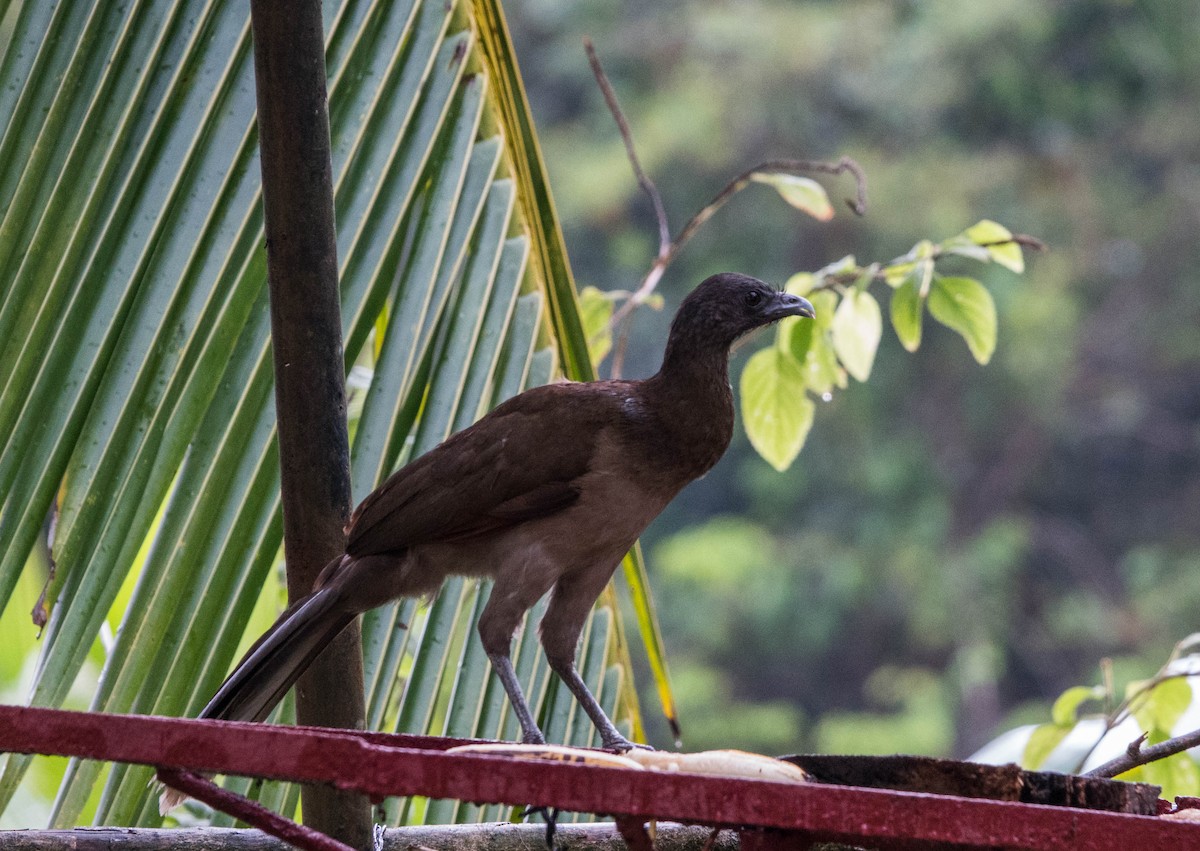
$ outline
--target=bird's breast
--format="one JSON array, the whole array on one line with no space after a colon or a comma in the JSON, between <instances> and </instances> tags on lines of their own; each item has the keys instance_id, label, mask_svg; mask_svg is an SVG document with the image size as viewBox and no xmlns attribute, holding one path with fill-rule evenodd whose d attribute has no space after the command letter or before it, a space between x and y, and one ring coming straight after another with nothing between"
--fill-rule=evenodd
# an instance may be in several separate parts
<instances>
[{"instance_id":1,"label":"bird's breast","mask_svg":"<svg viewBox=\"0 0 1200 851\"><path fill-rule=\"evenodd\" d=\"M628 456L636 459L637 473L649 488L670 490L670 497L688 483L705 474L721 457L727 448L733 432L733 412L731 394L712 393L713 398L671 400L671 404L659 404L654 407L654 416L636 425L634 438L628 441L632 449Z\"/></svg>"}]
</instances>

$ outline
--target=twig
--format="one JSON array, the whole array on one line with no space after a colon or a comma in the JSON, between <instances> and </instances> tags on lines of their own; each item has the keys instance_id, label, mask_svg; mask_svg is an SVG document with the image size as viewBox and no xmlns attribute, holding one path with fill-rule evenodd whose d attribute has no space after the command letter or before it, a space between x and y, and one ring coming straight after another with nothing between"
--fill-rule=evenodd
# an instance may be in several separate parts
<instances>
[{"instance_id":1,"label":"twig","mask_svg":"<svg viewBox=\"0 0 1200 851\"><path fill-rule=\"evenodd\" d=\"M1131 713L1135 702L1145 700L1154 689L1168 680L1191 676L1190 671L1170 672L1171 665L1182 656L1192 638L1191 635L1175 645L1167 661L1144 687L1127 696L1115 709L1106 715L1104 731L1078 761L1076 771L1080 770L1106 736ZM1141 759L1141 755L1154 752L1166 745L1197 734L1193 733L1165 741L1144 751L1140 748L1148 735L1144 733L1128 745L1125 756L1114 759L1088 772L1089 776L1111 777L1142 764L1169 756L1178 751L1165 752L1158 756L1153 756L1140 762L1132 762L1125 768L1119 767L1123 761ZM1111 676L1111 660L1102 663L1107 693L1112 694ZM1186 745L1181 750L1191 746Z\"/></svg>"},{"instance_id":2,"label":"twig","mask_svg":"<svg viewBox=\"0 0 1200 851\"><path fill-rule=\"evenodd\" d=\"M591 39L585 36L584 45L593 74L604 96L607 105L617 125L626 149L627 155L640 188L648 195L653 205L658 225L660 238L658 257L663 257L668 253L671 243L669 225L661 195L653 182L642 169L637 155L628 123L620 107L615 94L599 60Z\"/></svg>"},{"instance_id":3,"label":"twig","mask_svg":"<svg viewBox=\"0 0 1200 851\"><path fill-rule=\"evenodd\" d=\"M1132 713L1135 702L1145 700L1158 686L1167 681L1191 676L1191 672L1169 672L1170 666L1180 655L1185 639L1174 647L1168 660L1145 686L1128 695L1115 709L1105 716L1105 729L1086 752L1081 755L1076 764L1076 772L1080 771L1084 765L1107 735L1119 724ZM1111 694L1111 671L1105 675L1107 689ZM1138 745L1145 739L1144 735L1133 744ZM1100 769L1095 769L1091 774Z\"/></svg>"},{"instance_id":4,"label":"twig","mask_svg":"<svg viewBox=\"0 0 1200 851\"><path fill-rule=\"evenodd\" d=\"M629 125L590 39L585 36L584 45L592 71L620 133L630 163L639 186L650 199L654 209L659 232L659 245L656 258L639 286L612 315L609 326L615 333L611 371L613 378L620 375L629 334L629 316L653 293L676 254L690 239L730 198L748 185L756 173L808 174L813 172L837 175L849 172L855 177L856 193L855 199L847 199L848 206L858 215L863 215L867 209L866 179L864 170L848 156L836 162L801 160L772 160L761 163L741 173L727 184L687 222L675 238L671 239L669 223L661 195L640 164Z\"/></svg>"},{"instance_id":5,"label":"twig","mask_svg":"<svg viewBox=\"0 0 1200 851\"><path fill-rule=\"evenodd\" d=\"M845 156L836 162L804 160L770 160L759 164L741 173L720 190L709 203L699 210L684 227L673 243L673 251L677 251L694 235L695 231L717 212L732 196L747 186L755 174L766 173L801 175L811 173L838 175L849 172L854 176L856 184L856 198L846 200L848 207L859 216L864 215L867 209L866 175L862 168L850 157Z\"/></svg>"},{"instance_id":6,"label":"twig","mask_svg":"<svg viewBox=\"0 0 1200 851\"><path fill-rule=\"evenodd\" d=\"M979 247L991 247L1009 244L1016 244L1041 253L1048 251L1048 245L1043 241L1030 235L1024 234L1012 234L1007 238L988 242L978 243Z\"/></svg>"},{"instance_id":7,"label":"twig","mask_svg":"<svg viewBox=\"0 0 1200 851\"><path fill-rule=\"evenodd\" d=\"M621 327L614 335L615 339L612 348L612 358L610 362L610 377L619 378L622 374L624 358L627 350L631 327L631 315L626 311Z\"/></svg>"},{"instance_id":8,"label":"twig","mask_svg":"<svg viewBox=\"0 0 1200 851\"><path fill-rule=\"evenodd\" d=\"M614 328L647 299L657 286L663 274L676 255L695 233L705 223L736 194L750 184L753 175L759 173L776 173L799 174L816 172L837 175L850 171L856 182L856 197L846 202L856 214L862 215L867 208L866 178L861 166L847 156L836 162L800 160L772 160L761 163L741 173L728 183L687 222L670 244L665 254L661 252L639 287L627 301L614 312L610 325Z\"/></svg>"},{"instance_id":9,"label":"twig","mask_svg":"<svg viewBox=\"0 0 1200 851\"><path fill-rule=\"evenodd\" d=\"M888 280L882 269L906 263L915 262L907 255L902 255L884 263L876 263L864 269L855 269L851 271L825 274L815 273L817 280L810 291L814 292L856 283L867 273L872 283L883 283ZM975 244L983 248L1015 244L1040 252L1048 250L1047 244L1034 237L1022 234L1014 234L1009 238ZM943 257L950 253L939 247L923 259L933 261Z\"/></svg>"},{"instance_id":10,"label":"twig","mask_svg":"<svg viewBox=\"0 0 1200 851\"><path fill-rule=\"evenodd\" d=\"M1187 733L1144 748L1142 746L1146 738L1145 732L1131 743L1124 754L1086 773L1085 776L1111 778L1137 767L1172 756L1200 745L1200 729Z\"/></svg>"},{"instance_id":11,"label":"twig","mask_svg":"<svg viewBox=\"0 0 1200 851\"><path fill-rule=\"evenodd\" d=\"M659 246L655 263L637 291L629 296L623 306L615 312L610 323L610 328L619 330L615 335L609 374L615 378L621 375L629 334L629 325L626 321L634 306L641 303L654 289L670 261L673 252L669 224L661 195L652 181L642 168L637 155L630 128L590 38L584 37L584 47L594 76L621 135L630 164L640 187L651 200L659 231Z\"/></svg>"},{"instance_id":12,"label":"twig","mask_svg":"<svg viewBox=\"0 0 1200 851\"><path fill-rule=\"evenodd\" d=\"M1135 759L1139 756L1142 746L1148 738L1148 733L1143 732L1126 747L1126 754L1130 757Z\"/></svg>"},{"instance_id":13,"label":"twig","mask_svg":"<svg viewBox=\"0 0 1200 851\"><path fill-rule=\"evenodd\" d=\"M642 280L642 287L625 299L625 305L629 305L632 300L640 298L639 305L654 289L671 258L671 227L667 220L667 212L658 188L642 168L634 143L634 136L617 99L617 92L613 90L591 39L583 36L583 49L588 53L588 63L604 97L622 140L625 144L625 152L638 183L654 207L654 216L659 224L659 252L652 267L652 275L658 269L650 288L643 293L647 282ZM629 346L629 323L625 322L613 343L610 370L613 378L618 378L625 363L625 351ZM631 313L622 306L611 319L610 328L615 329Z\"/></svg>"}]
</instances>

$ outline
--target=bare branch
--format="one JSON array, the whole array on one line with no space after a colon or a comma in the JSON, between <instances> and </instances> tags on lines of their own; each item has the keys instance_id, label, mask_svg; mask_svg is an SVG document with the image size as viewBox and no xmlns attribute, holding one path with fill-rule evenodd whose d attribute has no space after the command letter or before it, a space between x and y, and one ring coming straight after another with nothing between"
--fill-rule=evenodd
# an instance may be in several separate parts
<instances>
[{"instance_id":1,"label":"bare branch","mask_svg":"<svg viewBox=\"0 0 1200 851\"><path fill-rule=\"evenodd\" d=\"M1124 754L1088 772L1084 776L1107 778L1115 777L1136 767L1167 758L1200 745L1200 730L1194 730L1188 733L1172 738L1148 747L1141 747L1146 738L1145 732L1131 743Z\"/></svg>"},{"instance_id":2,"label":"bare branch","mask_svg":"<svg viewBox=\"0 0 1200 851\"><path fill-rule=\"evenodd\" d=\"M736 194L750 184L753 174L770 173L803 174L816 172L836 175L848 172L854 176L856 183L856 197L846 202L859 216L865 212L867 205L865 172L855 161L847 156L836 162L800 160L772 160L761 163L743 172L728 183L702 208L689 220L670 244L667 252L660 254L637 290L613 315L611 324L614 328L645 300L656 288L663 274L677 253L706 222Z\"/></svg>"},{"instance_id":3,"label":"bare branch","mask_svg":"<svg viewBox=\"0 0 1200 851\"><path fill-rule=\"evenodd\" d=\"M761 163L743 172L728 183L702 208L685 225L672 244L672 255L685 245L698 229L714 215L730 198L749 184L754 174L763 173L782 173L798 175L815 172L837 175L848 171L854 176L856 183L856 199L846 201L851 209L859 215L865 213L867 204L865 174L860 166L848 156L836 162L800 160L772 160Z\"/></svg>"},{"instance_id":4,"label":"bare branch","mask_svg":"<svg viewBox=\"0 0 1200 851\"><path fill-rule=\"evenodd\" d=\"M797 175L821 173L836 175L849 172L854 176L856 184L856 199L847 199L846 204L858 215L864 215L867 209L866 176L862 168L851 157L843 157L838 162L801 160L772 160L761 163L743 172L732 180L704 207L694 215L677 236L672 246L673 252L681 248L702 225L734 195L749 184L754 174L763 173L779 173Z\"/></svg>"},{"instance_id":5,"label":"bare branch","mask_svg":"<svg viewBox=\"0 0 1200 851\"><path fill-rule=\"evenodd\" d=\"M669 226L662 198L653 182L643 170L638 159L629 126L610 83L598 58L592 40L585 36L584 45L594 76L604 96L607 105L617 125L626 149L627 155L639 185L652 202L658 225L660 238L658 257L663 257L669 252L671 243Z\"/></svg>"},{"instance_id":6,"label":"bare branch","mask_svg":"<svg viewBox=\"0 0 1200 851\"><path fill-rule=\"evenodd\" d=\"M867 205L865 172L855 161L847 156L836 162L800 160L773 160L761 163L735 177L707 204L695 214L673 240L661 194L643 169L637 155L630 128L590 38L584 37L584 45L592 71L621 135L629 161L639 186L651 200L659 229L659 246L657 256L640 285L611 316L610 327L616 331L610 374L619 378L630 329L628 318L653 293L676 254L690 239L698 229L734 195L746 187L755 173L780 173L795 174L822 173L834 175L850 172L856 180L856 198L847 200L848 207L859 215L864 215Z\"/></svg>"},{"instance_id":7,"label":"bare branch","mask_svg":"<svg viewBox=\"0 0 1200 851\"><path fill-rule=\"evenodd\" d=\"M1048 251L1048 245L1043 241L1035 237L1024 234L1012 234L1010 237L989 242L977 243L980 247L991 247L1010 244L1016 244L1040 253Z\"/></svg>"},{"instance_id":8,"label":"bare branch","mask_svg":"<svg viewBox=\"0 0 1200 851\"><path fill-rule=\"evenodd\" d=\"M630 332L631 321L627 311L619 331L615 336L610 364L610 373L612 378L619 378L622 373L624 359L627 349Z\"/></svg>"},{"instance_id":9,"label":"bare branch","mask_svg":"<svg viewBox=\"0 0 1200 851\"><path fill-rule=\"evenodd\" d=\"M1135 759L1138 757L1141 751L1141 747L1148 738L1148 733L1143 732L1127 746L1126 751L1127 755Z\"/></svg>"},{"instance_id":10,"label":"bare branch","mask_svg":"<svg viewBox=\"0 0 1200 851\"><path fill-rule=\"evenodd\" d=\"M1143 687L1130 694L1112 711L1105 717L1105 730L1078 760L1076 770L1078 772L1103 740L1114 728L1132 713L1134 704L1146 699L1153 690L1163 683L1173 679L1185 678L1192 675L1190 671L1170 671L1171 666L1180 656L1190 637L1176 644L1167 662ZM1111 694L1111 660L1102 660L1102 669L1104 673L1107 693ZM1095 774L1115 762L1115 759L1094 770L1088 774ZM1146 736L1142 736L1129 746L1138 748ZM1114 776L1108 774L1096 776Z\"/></svg>"}]
</instances>

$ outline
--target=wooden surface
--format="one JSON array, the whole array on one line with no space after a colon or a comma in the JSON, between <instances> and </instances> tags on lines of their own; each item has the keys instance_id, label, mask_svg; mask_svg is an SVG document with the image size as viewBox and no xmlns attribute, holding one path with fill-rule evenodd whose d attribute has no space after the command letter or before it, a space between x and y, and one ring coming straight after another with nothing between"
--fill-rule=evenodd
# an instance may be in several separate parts
<instances>
[{"instance_id":1,"label":"wooden surface","mask_svg":"<svg viewBox=\"0 0 1200 851\"><path fill-rule=\"evenodd\" d=\"M875 756L793 755L782 758L807 770L820 782L842 785L1061 806L1145 815L1155 815L1161 787L1050 772L1025 771L1015 764L997 766L905 755Z\"/></svg>"}]
</instances>

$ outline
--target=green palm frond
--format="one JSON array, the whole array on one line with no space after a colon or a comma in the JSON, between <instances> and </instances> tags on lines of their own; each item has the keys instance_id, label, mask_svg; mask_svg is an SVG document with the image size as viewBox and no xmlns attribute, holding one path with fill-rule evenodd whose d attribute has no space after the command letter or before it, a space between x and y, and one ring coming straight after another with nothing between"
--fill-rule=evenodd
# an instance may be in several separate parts
<instances>
[{"instance_id":1,"label":"green palm frond","mask_svg":"<svg viewBox=\"0 0 1200 851\"><path fill-rule=\"evenodd\" d=\"M279 609L281 532L250 31L246 4L203 0L0 4L0 298L0 607L22 600L49 515L56 514L47 622L27 700L38 705L64 705L76 683L87 683L95 711L193 715L221 681L240 650ZM395 468L528 385L591 375L566 258L502 16L496 3L343 0L325 4L331 128L347 369L351 370L353 488L359 499ZM430 603L404 601L370 613L363 621L368 717L373 728L511 738L516 724L472 634L487 588L454 580ZM58 785L51 823L158 824L143 768L71 761ZM589 622L580 656L585 676L620 723L639 725L617 613L609 597ZM550 736L586 744L593 734L564 689L556 689L528 628L515 649L516 666ZM479 807L413 800L388 804L392 820L468 820L496 814ZM0 775L0 810L29 784L30 757L9 756ZM230 785L291 813L297 799L287 786L231 780Z\"/></svg>"}]
</instances>

